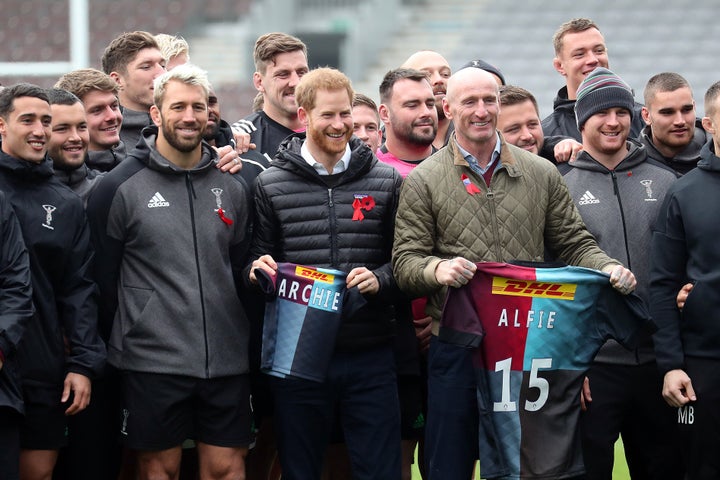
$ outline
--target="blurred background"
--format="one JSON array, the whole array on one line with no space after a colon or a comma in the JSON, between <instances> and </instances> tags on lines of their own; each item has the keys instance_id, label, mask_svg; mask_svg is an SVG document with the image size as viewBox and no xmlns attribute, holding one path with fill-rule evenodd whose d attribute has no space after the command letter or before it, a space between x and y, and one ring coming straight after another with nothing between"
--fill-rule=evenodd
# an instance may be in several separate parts
<instances>
[{"instance_id":1,"label":"blurred background","mask_svg":"<svg viewBox=\"0 0 720 480\"><path fill-rule=\"evenodd\" d=\"M444 55L454 70L473 59L482 59L500 68L508 82L528 89L537 96L542 118L551 112L553 98L565 81L553 68L552 34L561 23L575 17L589 17L599 25L609 48L610 67L634 88L636 99L641 102L644 85L653 74L671 70L686 76L693 88L700 117L704 92L720 75L716 58L718 40L713 36L720 7L719 0L582 0L313 0L3 0L0 6L0 81L5 86L22 80L49 87L66 71L87 67L100 68L100 58L107 44L121 32L136 30L181 35L189 42L191 61L207 70L223 106L223 118L232 122L250 113L254 95L252 51L255 39L264 32L281 31L298 36L308 45L310 66L333 66L347 73L357 91L378 99L377 89L383 75L417 50L432 49Z\"/></svg>"}]
</instances>

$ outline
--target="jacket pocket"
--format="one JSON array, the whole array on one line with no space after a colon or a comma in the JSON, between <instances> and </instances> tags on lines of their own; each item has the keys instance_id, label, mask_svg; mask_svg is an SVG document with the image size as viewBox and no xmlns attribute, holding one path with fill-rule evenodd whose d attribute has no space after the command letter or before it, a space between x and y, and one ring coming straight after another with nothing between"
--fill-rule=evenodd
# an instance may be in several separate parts
<instances>
[{"instance_id":1,"label":"jacket pocket","mask_svg":"<svg viewBox=\"0 0 720 480\"><path fill-rule=\"evenodd\" d=\"M123 314L123 318L121 322L122 332L122 336L125 337L134 329L141 324L148 304L155 294L154 289L124 286L122 292L124 298L121 304L124 308Z\"/></svg>"}]
</instances>

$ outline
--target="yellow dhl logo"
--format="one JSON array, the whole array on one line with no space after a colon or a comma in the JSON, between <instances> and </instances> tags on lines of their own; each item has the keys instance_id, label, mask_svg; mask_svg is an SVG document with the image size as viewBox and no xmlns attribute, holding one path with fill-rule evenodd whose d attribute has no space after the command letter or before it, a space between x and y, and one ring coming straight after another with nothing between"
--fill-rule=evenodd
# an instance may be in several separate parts
<instances>
[{"instance_id":1,"label":"yellow dhl logo","mask_svg":"<svg viewBox=\"0 0 720 480\"><path fill-rule=\"evenodd\" d=\"M334 279L335 275L327 273L321 272L313 268L298 265L295 270L295 274L300 277L307 278L312 280L330 284L334 283Z\"/></svg>"},{"instance_id":2,"label":"yellow dhl logo","mask_svg":"<svg viewBox=\"0 0 720 480\"><path fill-rule=\"evenodd\" d=\"M577 285L569 283L555 283L536 281L528 281L504 278L505 277L493 277L492 294L503 295L543 298L551 298L561 300L574 300Z\"/></svg>"}]
</instances>

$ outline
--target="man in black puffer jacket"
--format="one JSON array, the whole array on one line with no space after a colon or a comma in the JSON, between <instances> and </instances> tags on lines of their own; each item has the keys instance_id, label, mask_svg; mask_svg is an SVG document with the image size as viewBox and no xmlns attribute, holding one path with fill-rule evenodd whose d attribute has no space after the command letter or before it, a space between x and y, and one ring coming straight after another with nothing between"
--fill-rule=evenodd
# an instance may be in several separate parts
<instances>
[{"instance_id":1,"label":"man in black puffer jacket","mask_svg":"<svg viewBox=\"0 0 720 480\"><path fill-rule=\"evenodd\" d=\"M347 77L333 69L321 68L305 75L295 91L299 116L307 128L307 134L295 134L284 141L270 168L259 174L255 189L256 225L251 250L252 265L248 266L248 277L252 283L257 282L256 270L275 276L280 262L340 270L347 274L346 289L357 289L367 303L351 315L344 310L325 381L314 381L292 376L270 379L275 399L275 417L283 479L319 477L335 407L339 409L355 479L384 479L400 477L400 422L393 354L390 340L394 330L393 301L399 292L391 271L390 258L401 177L395 169L379 162L368 147L352 135L352 88Z\"/></svg>"}]
</instances>

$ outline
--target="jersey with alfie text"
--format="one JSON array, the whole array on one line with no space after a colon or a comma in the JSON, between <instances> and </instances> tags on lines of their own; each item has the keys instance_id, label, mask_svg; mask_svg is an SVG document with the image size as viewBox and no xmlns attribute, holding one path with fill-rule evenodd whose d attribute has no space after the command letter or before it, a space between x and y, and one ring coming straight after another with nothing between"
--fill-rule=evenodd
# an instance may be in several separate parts
<instances>
[{"instance_id":1,"label":"jersey with alfie text","mask_svg":"<svg viewBox=\"0 0 720 480\"><path fill-rule=\"evenodd\" d=\"M273 296L266 302L263 332L261 363L261 370L270 375L282 378L290 376L321 382L325 380L330 360L334 351L337 334L344 313L350 313L366 302L356 288L348 290L346 286L346 273L333 269L309 267L290 263L279 263L276 275L271 278L257 269L258 279L264 292Z\"/></svg>"},{"instance_id":2,"label":"jersey with alfie text","mask_svg":"<svg viewBox=\"0 0 720 480\"><path fill-rule=\"evenodd\" d=\"M461 288L449 290L441 321L440 340L475 349L473 360L477 373L477 393L480 422L479 452L482 477L508 479L531 478L570 478L584 473L578 426L581 388L585 374L598 350L609 337L631 347L649 318L642 300L634 295L623 297L610 286L608 274L580 267L536 268L498 263L479 263L477 271L471 282Z\"/></svg>"}]
</instances>

